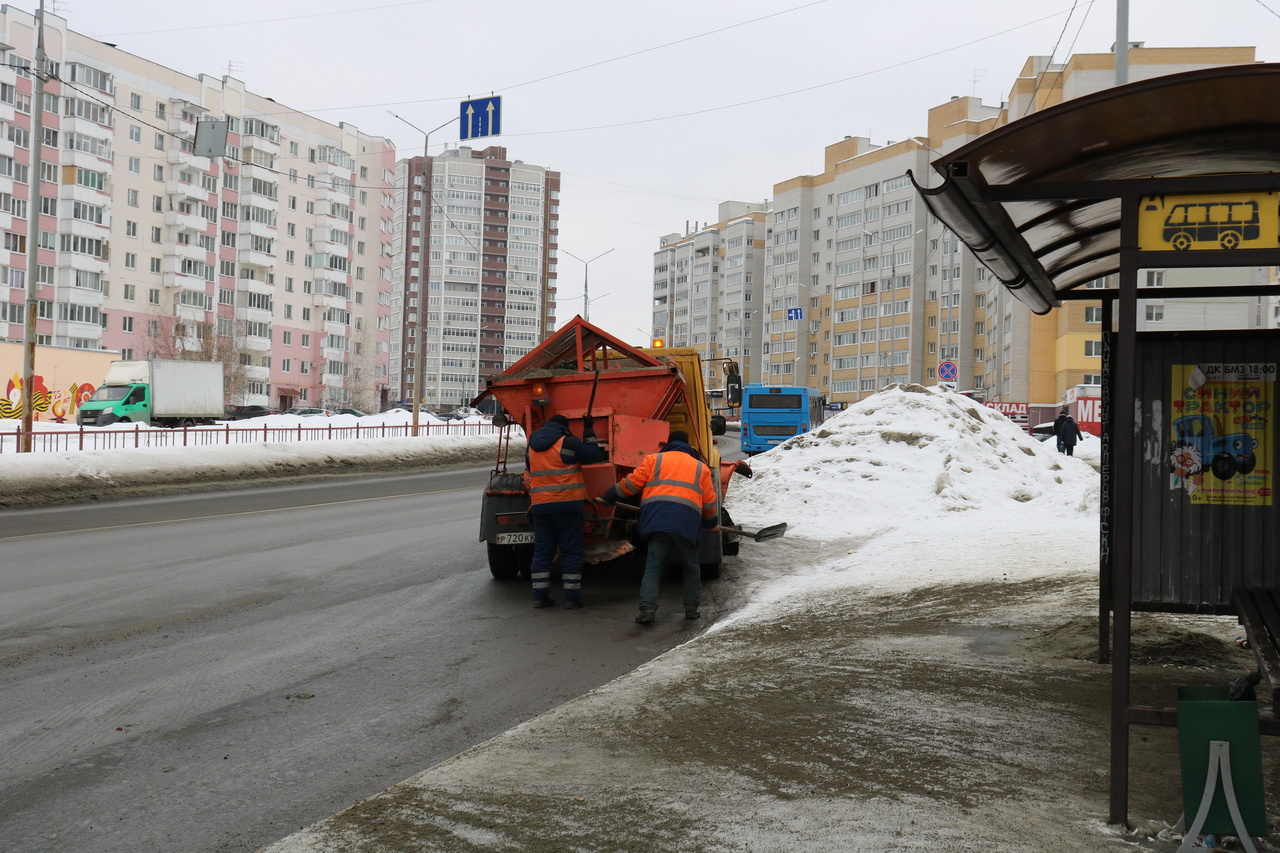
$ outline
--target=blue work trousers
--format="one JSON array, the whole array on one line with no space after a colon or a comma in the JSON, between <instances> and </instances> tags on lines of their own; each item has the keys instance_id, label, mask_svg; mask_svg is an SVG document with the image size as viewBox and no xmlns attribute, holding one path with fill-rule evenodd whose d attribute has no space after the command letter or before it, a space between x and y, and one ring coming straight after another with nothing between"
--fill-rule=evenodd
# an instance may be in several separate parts
<instances>
[{"instance_id":1,"label":"blue work trousers","mask_svg":"<svg viewBox=\"0 0 1280 853\"><path fill-rule=\"evenodd\" d=\"M682 568L683 584L683 603L685 607L696 607L700 604L701 586L701 573L696 546L680 535L658 530L647 537L647 561L641 584L639 607L641 611L656 610L660 582L668 557L673 555Z\"/></svg>"},{"instance_id":2,"label":"blue work trousers","mask_svg":"<svg viewBox=\"0 0 1280 853\"><path fill-rule=\"evenodd\" d=\"M532 512L535 540L531 569L533 599L538 600L549 598L551 569L557 550L559 549L565 602L581 601L581 570L583 558L583 522L580 507L572 510Z\"/></svg>"}]
</instances>

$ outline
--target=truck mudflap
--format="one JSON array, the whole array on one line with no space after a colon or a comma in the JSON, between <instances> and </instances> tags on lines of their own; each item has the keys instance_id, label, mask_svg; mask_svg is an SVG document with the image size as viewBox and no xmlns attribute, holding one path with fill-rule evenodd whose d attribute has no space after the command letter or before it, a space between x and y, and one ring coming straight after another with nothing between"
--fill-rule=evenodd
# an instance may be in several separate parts
<instances>
[{"instance_id":1,"label":"truck mudflap","mask_svg":"<svg viewBox=\"0 0 1280 853\"><path fill-rule=\"evenodd\" d=\"M533 553L534 531L529 515L530 499L524 487L522 473L493 473L482 498L480 540L486 542L489 567L494 578L504 580L528 575Z\"/></svg>"}]
</instances>

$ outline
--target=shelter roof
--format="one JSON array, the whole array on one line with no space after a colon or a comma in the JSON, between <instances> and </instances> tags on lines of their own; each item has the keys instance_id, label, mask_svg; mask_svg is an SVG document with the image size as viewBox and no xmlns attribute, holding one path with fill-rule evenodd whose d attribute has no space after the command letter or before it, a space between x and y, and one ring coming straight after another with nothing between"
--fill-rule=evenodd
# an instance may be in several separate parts
<instances>
[{"instance_id":1,"label":"shelter roof","mask_svg":"<svg viewBox=\"0 0 1280 853\"><path fill-rule=\"evenodd\" d=\"M1198 70L1132 83L1074 99L1005 124L932 163L945 180L939 187L925 188L911 175L928 206L1016 296L1038 314L1046 313L1074 288L1121 270L1122 199L1181 193L1280 190L1280 64L1252 64Z\"/></svg>"}]
</instances>

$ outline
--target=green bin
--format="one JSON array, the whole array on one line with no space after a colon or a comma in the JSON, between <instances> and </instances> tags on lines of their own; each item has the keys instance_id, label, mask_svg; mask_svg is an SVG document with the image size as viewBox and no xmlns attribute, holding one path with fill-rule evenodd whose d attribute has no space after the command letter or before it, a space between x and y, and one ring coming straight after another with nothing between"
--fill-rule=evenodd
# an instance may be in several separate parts
<instances>
[{"instance_id":1,"label":"green bin","mask_svg":"<svg viewBox=\"0 0 1280 853\"><path fill-rule=\"evenodd\" d=\"M1177 709L1185 822L1190 827L1199 811L1208 774L1211 741L1229 742L1229 758L1235 797L1248 834L1264 837L1267 833L1258 710L1256 701L1227 701L1228 688L1215 687L1179 687ZM1201 830L1202 834L1237 835L1238 831L1227 807L1222 779L1220 772L1209 813Z\"/></svg>"}]
</instances>

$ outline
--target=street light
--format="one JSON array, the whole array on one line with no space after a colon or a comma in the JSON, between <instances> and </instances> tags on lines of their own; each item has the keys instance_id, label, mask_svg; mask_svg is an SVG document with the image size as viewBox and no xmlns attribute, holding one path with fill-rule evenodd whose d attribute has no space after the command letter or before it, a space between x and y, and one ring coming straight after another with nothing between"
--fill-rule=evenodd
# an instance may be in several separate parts
<instances>
[{"instance_id":1,"label":"street light","mask_svg":"<svg viewBox=\"0 0 1280 853\"><path fill-rule=\"evenodd\" d=\"M584 260L562 248L560 251L572 258L578 260L584 264L584 283L583 306L583 319L589 322L589 307L590 301L588 297L588 276L590 263L614 251L614 247L588 260Z\"/></svg>"},{"instance_id":2,"label":"street light","mask_svg":"<svg viewBox=\"0 0 1280 853\"><path fill-rule=\"evenodd\" d=\"M444 123L428 131L424 131L389 109L389 114L424 135L422 176L423 180L423 196L420 222L421 242L419 264L418 289L420 318L418 328L425 332L427 311L427 277L428 213L432 195L428 179L429 151L429 139L431 134L458 120L460 116L455 116ZM414 388L412 412L412 435L417 437L419 425L419 408L423 401L421 377L427 353L427 342L424 336L419 336L421 347L414 372ZM436 384L436 399L442 397L441 366L437 355ZM412 185L410 180L408 200L412 202Z\"/></svg>"},{"instance_id":3,"label":"street light","mask_svg":"<svg viewBox=\"0 0 1280 853\"><path fill-rule=\"evenodd\" d=\"M888 282L890 291L894 288L896 276L896 247L900 242L913 241L926 229L918 229L913 233L895 240L884 240L878 232L874 233L863 229L862 233L868 238L866 248L878 244L887 244L890 248L891 267ZM885 367L887 371L893 368L893 358L896 354L896 336L890 338L890 349L887 354L879 349L879 341L877 341L877 349L878 361L875 377L875 392L880 391L880 375L881 367ZM859 329L862 323L859 319Z\"/></svg>"}]
</instances>

